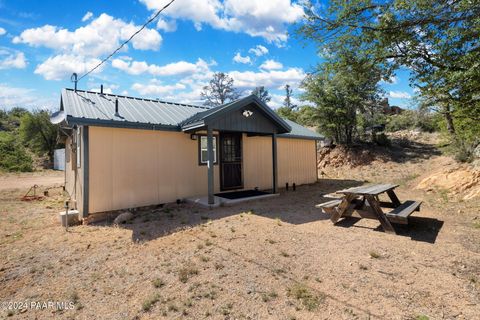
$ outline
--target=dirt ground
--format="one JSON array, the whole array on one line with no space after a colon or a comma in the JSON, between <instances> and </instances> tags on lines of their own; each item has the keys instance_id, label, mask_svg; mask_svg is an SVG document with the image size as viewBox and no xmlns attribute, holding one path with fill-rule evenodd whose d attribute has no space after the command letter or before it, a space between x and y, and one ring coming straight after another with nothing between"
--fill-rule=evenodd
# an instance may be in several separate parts
<instances>
[{"instance_id":1,"label":"dirt ground","mask_svg":"<svg viewBox=\"0 0 480 320\"><path fill-rule=\"evenodd\" d=\"M46 187L55 187L63 185L64 181L64 171L46 170L38 172L30 173L13 173L5 174L7 173L0 174L0 190L17 189L27 189L35 185Z\"/></svg>"},{"instance_id":2,"label":"dirt ground","mask_svg":"<svg viewBox=\"0 0 480 320\"><path fill-rule=\"evenodd\" d=\"M211 210L183 204L166 206L155 210L137 212L134 221L118 227L109 222L94 225L73 227L67 232L58 225L56 213L62 208L61 188L50 191L50 197L40 202L21 202L22 189L0 191L0 298L1 305L0 318L47 319L175 319L179 318L196 319L480 319L480 199L462 201L440 190L421 191L413 188L428 174L442 167L456 165L450 158L437 154L432 147L423 150L419 149L409 157L385 163L381 161L353 168L323 168L321 178L317 184L298 187L295 192L282 190L280 197ZM386 235L376 221L349 219L334 226L314 205L327 200L324 195L342 188L380 181L400 184L397 193L401 200L414 199L423 201L421 211L414 214L408 227L398 227L399 235ZM10 311L4 309L5 302L24 302L60 301L73 302L73 309L32 308Z\"/></svg>"}]
</instances>

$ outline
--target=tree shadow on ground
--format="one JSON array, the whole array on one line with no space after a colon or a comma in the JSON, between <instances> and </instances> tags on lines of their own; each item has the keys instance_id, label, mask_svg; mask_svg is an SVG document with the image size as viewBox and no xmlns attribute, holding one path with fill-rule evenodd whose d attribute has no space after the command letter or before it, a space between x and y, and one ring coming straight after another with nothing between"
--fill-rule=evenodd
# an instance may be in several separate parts
<instances>
[{"instance_id":1,"label":"tree shadow on ground","mask_svg":"<svg viewBox=\"0 0 480 320\"><path fill-rule=\"evenodd\" d=\"M444 223L443 221L437 219L425 217L409 217L409 221L408 225L392 224L398 236L410 237L411 240L430 243L435 243L437 237ZM362 219L353 217L349 217L342 220L334 225L337 226L347 228L353 227L371 229L372 231L385 232L380 224L374 229L367 227L354 225Z\"/></svg>"},{"instance_id":2,"label":"tree shadow on ground","mask_svg":"<svg viewBox=\"0 0 480 320\"><path fill-rule=\"evenodd\" d=\"M429 144L414 141L403 139L394 139L392 143L390 160L398 163L402 163L410 161L414 162L428 159L432 157L441 155L441 153L435 145Z\"/></svg>"},{"instance_id":3,"label":"tree shadow on ground","mask_svg":"<svg viewBox=\"0 0 480 320\"><path fill-rule=\"evenodd\" d=\"M171 234L178 231L190 228L216 220L224 219L241 214L251 214L296 225L329 219L329 215L323 213L321 209L315 208L316 204L331 200L328 195L338 190L364 184L364 181L349 180L323 179L314 184L298 186L295 191L283 189L279 190L280 195L276 197L236 204L232 206L209 209L198 205L185 203L177 204L167 204L154 209L134 211L134 219L118 227L132 230L132 241L148 241ZM112 217L108 220L94 224L108 227L114 226Z\"/></svg>"}]
</instances>

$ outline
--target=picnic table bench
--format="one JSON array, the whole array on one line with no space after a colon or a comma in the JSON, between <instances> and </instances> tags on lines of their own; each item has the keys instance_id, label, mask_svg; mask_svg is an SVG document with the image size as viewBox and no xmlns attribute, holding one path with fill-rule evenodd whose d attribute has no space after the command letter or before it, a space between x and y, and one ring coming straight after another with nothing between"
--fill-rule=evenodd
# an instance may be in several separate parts
<instances>
[{"instance_id":1,"label":"picnic table bench","mask_svg":"<svg viewBox=\"0 0 480 320\"><path fill-rule=\"evenodd\" d=\"M326 213L331 215L330 220L335 224L343 217L356 217L379 220L385 232L395 234L396 232L391 223L404 224L408 224L408 217L415 211L419 211L421 202L410 200L401 203L394 191L398 186L394 184L378 184L374 185L355 187L342 190L335 192L344 195L340 198L316 205L317 208L321 208ZM390 201L379 201L379 195L385 193L389 196ZM381 208L390 208L391 210L385 213Z\"/></svg>"}]
</instances>

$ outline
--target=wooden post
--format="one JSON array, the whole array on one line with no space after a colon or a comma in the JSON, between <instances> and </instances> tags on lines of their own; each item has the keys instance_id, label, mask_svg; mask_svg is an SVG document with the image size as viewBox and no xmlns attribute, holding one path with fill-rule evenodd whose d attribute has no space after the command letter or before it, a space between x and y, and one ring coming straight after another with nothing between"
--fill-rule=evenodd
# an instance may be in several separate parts
<instances>
[{"instance_id":1,"label":"wooden post","mask_svg":"<svg viewBox=\"0 0 480 320\"><path fill-rule=\"evenodd\" d=\"M207 127L207 151L208 157L207 155L208 164L207 162L208 170L208 204L214 205L214 162L213 139L213 132L211 127Z\"/></svg>"},{"instance_id":2,"label":"wooden post","mask_svg":"<svg viewBox=\"0 0 480 320\"><path fill-rule=\"evenodd\" d=\"M377 217L381 224L385 232L390 234L394 234L396 233L393 227L388 219L381 209L381 208L374 196L370 195L366 195L366 198L373 212Z\"/></svg>"},{"instance_id":3,"label":"wooden post","mask_svg":"<svg viewBox=\"0 0 480 320\"><path fill-rule=\"evenodd\" d=\"M273 186L272 189L272 193L277 193L278 176L277 159L277 137L276 133L273 133L272 136L272 182Z\"/></svg>"},{"instance_id":4,"label":"wooden post","mask_svg":"<svg viewBox=\"0 0 480 320\"><path fill-rule=\"evenodd\" d=\"M401 204L400 200L398 198L395 193L393 189L392 190L388 190L387 193L393 204L396 207L400 206Z\"/></svg>"}]
</instances>

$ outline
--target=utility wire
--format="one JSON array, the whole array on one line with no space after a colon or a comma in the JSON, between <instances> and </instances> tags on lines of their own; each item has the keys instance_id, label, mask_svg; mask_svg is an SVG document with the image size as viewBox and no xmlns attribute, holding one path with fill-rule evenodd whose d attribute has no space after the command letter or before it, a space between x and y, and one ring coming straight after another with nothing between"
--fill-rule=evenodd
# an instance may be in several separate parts
<instances>
[{"instance_id":1,"label":"utility wire","mask_svg":"<svg viewBox=\"0 0 480 320\"><path fill-rule=\"evenodd\" d=\"M106 62L113 56L118 52L127 44L138 34L144 29L153 21L166 9L176 0L172 0L159 10L146 22L134 33L109 55L94 67L87 72L76 80L77 82L84 78L97 69L103 64Z\"/></svg>"}]
</instances>

